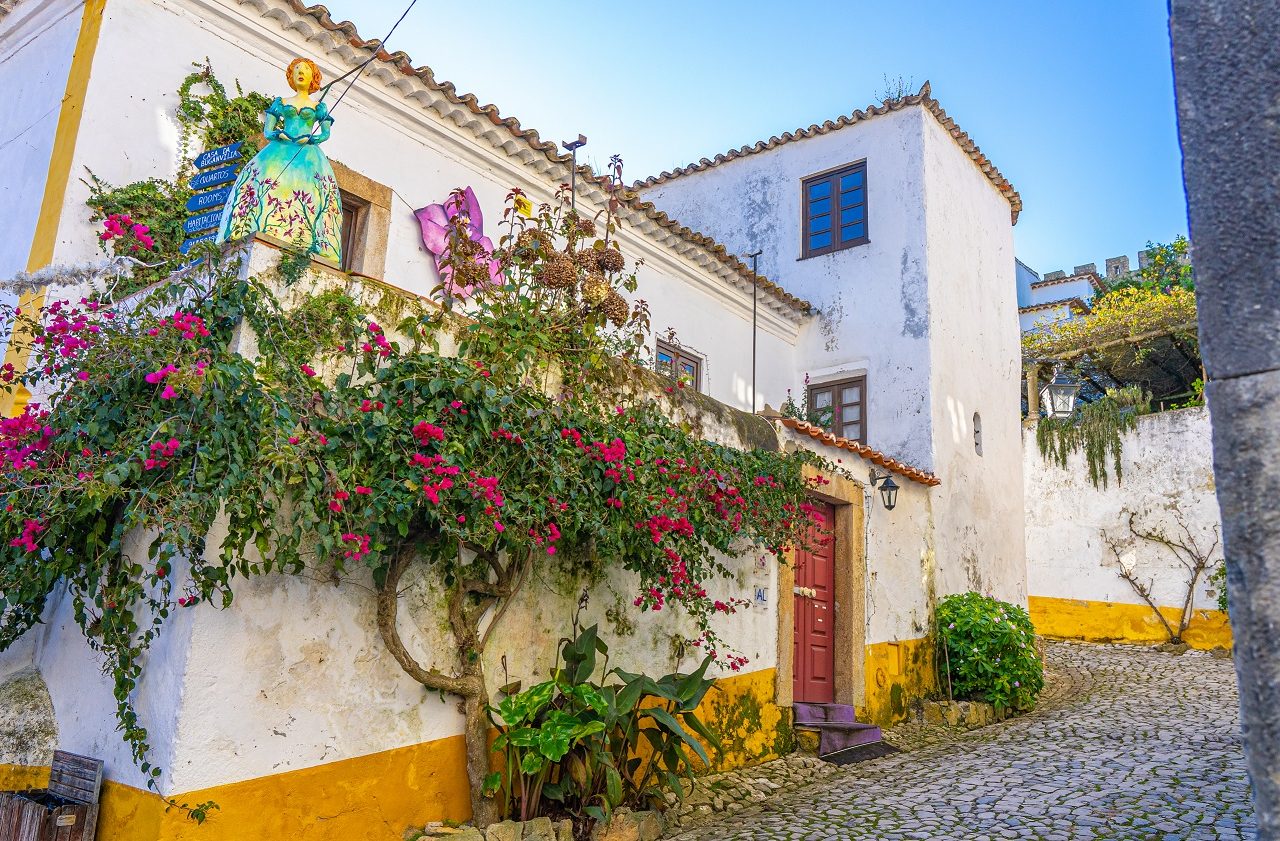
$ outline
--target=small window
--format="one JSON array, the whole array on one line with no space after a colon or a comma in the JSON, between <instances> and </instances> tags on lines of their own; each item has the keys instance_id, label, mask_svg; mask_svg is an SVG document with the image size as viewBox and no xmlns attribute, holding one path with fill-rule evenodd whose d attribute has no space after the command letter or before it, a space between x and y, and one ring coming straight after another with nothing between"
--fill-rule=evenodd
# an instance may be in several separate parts
<instances>
[{"instance_id":1,"label":"small window","mask_svg":"<svg viewBox=\"0 0 1280 841\"><path fill-rule=\"evenodd\" d=\"M655 357L655 366L658 373L684 383L695 390L701 391L701 376L702 359L668 342L658 341Z\"/></svg>"},{"instance_id":2,"label":"small window","mask_svg":"<svg viewBox=\"0 0 1280 841\"><path fill-rule=\"evenodd\" d=\"M973 426L974 444L977 455L982 456L983 454L982 435L981 418L979 413L975 412L973 416Z\"/></svg>"},{"instance_id":3,"label":"small window","mask_svg":"<svg viewBox=\"0 0 1280 841\"><path fill-rule=\"evenodd\" d=\"M805 178L802 183L803 227L802 257L806 258L836 251L869 242L867 212L866 162L862 161L834 171Z\"/></svg>"},{"instance_id":4,"label":"small window","mask_svg":"<svg viewBox=\"0 0 1280 841\"><path fill-rule=\"evenodd\" d=\"M341 269L348 272L357 270L362 264L370 203L342 190L340 194L343 217L341 235Z\"/></svg>"},{"instance_id":5,"label":"small window","mask_svg":"<svg viewBox=\"0 0 1280 841\"><path fill-rule=\"evenodd\" d=\"M813 384L808 388L808 407L828 422L824 424L828 430L841 437L867 443L866 402L866 376L836 382Z\"/></svg>"}]
</instances>

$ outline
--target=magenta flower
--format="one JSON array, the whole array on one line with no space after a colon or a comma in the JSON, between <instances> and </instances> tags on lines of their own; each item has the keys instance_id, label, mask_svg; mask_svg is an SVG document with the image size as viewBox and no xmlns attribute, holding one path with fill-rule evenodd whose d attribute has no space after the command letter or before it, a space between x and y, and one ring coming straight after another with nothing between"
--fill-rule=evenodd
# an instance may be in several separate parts
<instances>
[{"instance_id":1,"label":"magenta flower","mask_svg":"<svg viewBox=\"0 0 1280 841\"><path fill-rule=\"evenodd\" d=\"M467 236L481 247L481 253L476 258L477 263L488 268L490 282L499 282L502 275L500 263L490 257L494 248L492 240L483 234L483 217L479 203L471 187L466 187L460 200L455 194L441 204L431 204L414 212L420 224L423 243L433 256L443 284L448 294L463 298L471 297L476 292L476 285L454 285L452 281L453 267L442 264L448 257L448 242L453 220L459 216L465 217Z\"/></svg>"}]
</instances>

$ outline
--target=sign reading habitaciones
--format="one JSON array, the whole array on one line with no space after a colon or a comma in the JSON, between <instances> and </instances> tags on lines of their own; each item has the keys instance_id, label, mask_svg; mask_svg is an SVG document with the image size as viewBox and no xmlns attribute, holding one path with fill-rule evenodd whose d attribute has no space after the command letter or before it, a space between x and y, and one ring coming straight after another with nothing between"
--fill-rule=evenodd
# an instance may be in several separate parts
<instances>
[{"instance_id":1,"label":"sign reading habitaciones","mask_svg":"<svg viewBox=\"0 0 1280 841\"><path fill-rule=\"evenodd\" d=\"M222 212L232 192L231 183L237 178L242 160L241 151L242 141L203 152L193 161L198 173L190 179L189 186L194 191L185 207L190 213L182 228L188 237L179 248L184 255L198 243L215 240Z\"/></svg>"}]
</instances>

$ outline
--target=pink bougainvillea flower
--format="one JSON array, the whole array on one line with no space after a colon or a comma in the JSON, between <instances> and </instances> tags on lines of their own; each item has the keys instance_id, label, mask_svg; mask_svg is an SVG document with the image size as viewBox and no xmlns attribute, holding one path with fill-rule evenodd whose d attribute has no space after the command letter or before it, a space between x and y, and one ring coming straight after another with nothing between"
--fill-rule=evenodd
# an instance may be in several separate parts
<instances>
[{"instance_id":1,"label":"pink bougainvillea flower","mask_svg":"<svg viewBox=\"0 0 1280 841\"><path fill-rule=\"evenodd\" d=\"M419 222L423 244L433 255L442 283L449 295L465 299L475 294L478 285L456 285L452 282L453 268L443 264L448 257L449 234L454 219L462 215L466 221L465 227L469 239L480 246L481 252L476 258L477 263L487 268L490 283L501 283L502 274L500 262L491 258L494 247L490 238L483 234L483 215L478 201L471 187L467 187L460 198L452 195L442 203L429 205L414 212Z\"/></svg>"},{"instance_id":2,"label":"pink bougainvillea flower","mask_svg":"<svg viewBox=\"0 0 1280 841\"><path fill-rule=\"evenodd\" d=\"M300 367L301 372L308 377L316 377L316 371L306 364L302 364Z\"/></svg>"},{"instance_id":3,"label":"pink bougainvillea flower","mask_svg":"<svg viewBox=\"0 0 1280 841\"><path fill-rule=\"evenodd\" d=\"M174 399L176 397L176 393L172 386L167 383L160 395L161 399L168 400Z\"/></svg>"}]
</instances>

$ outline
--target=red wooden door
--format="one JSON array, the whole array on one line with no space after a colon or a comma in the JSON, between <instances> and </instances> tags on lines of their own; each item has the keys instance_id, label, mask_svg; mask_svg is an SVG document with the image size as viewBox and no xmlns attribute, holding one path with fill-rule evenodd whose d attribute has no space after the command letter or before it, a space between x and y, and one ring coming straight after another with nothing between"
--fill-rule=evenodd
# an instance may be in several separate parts
<instances>
[{"instance_id":1,"label":"red wooden door","mask_svg":"<svg viewBox=\"0 0 1280 841\"><path fill-rule=\"evenodd\" d=\"M814 524L810 541L813 545L810 551L797 551L795 557L795 587L793 622L793 693L795 702L832 703L834 699L834 639L835 623L834 578L835 541L833 532L834 510L830 504L815 503L820 520Z\"/></svg>"}]
</instances>

